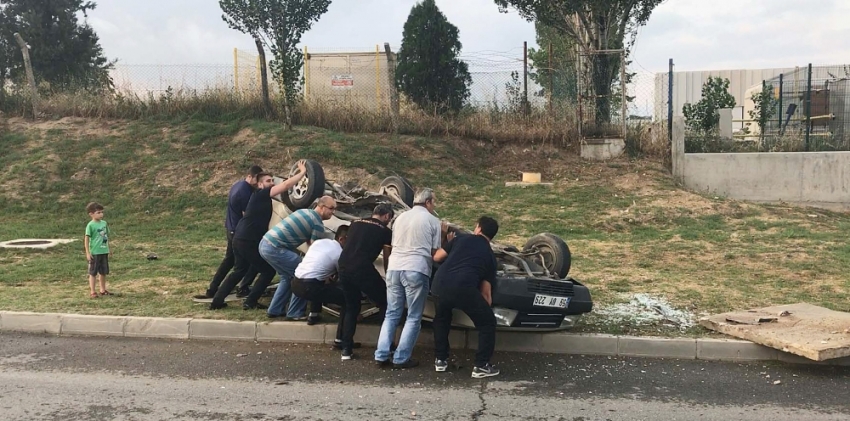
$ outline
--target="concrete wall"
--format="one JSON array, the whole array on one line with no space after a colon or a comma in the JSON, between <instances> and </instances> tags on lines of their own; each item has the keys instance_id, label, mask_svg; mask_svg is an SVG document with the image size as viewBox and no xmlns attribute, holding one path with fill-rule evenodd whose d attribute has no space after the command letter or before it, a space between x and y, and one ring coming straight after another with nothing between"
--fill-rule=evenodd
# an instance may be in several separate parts
<instances>
[{"instance_id":1,"label":"concrete wall","mask_svg":"<svg viewBox=\"0 0 850 421\"><path fill-rule=\"evenodd\" d=\"M850 209L850 152L745 153L716 153L710 154L694 153L684 154L684 118L675 116L674 123L672 153L673 173L675 178L690 190L705 192L734 199L762 202L783 202L842 210Z\"/></svg>"}]
</instances>

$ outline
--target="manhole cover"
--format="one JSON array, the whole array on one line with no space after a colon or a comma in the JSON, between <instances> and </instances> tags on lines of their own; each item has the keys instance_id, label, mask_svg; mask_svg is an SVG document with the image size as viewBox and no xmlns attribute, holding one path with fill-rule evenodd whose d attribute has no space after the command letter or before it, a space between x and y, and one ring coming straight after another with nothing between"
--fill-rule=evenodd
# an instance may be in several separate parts
<instances>
[{"instance_id":1,"label":"manhole cover","mask_svg":"<svg viewBox=\"0 0 850 421\"><path fill-rule=\"evenodd\" d=\"M45 245L53 243L51 242L53 241L39 240L32 240L30 241L13 241L6 243L7 245L14 246L26 246Z\"/></svg>"}]
</instances>

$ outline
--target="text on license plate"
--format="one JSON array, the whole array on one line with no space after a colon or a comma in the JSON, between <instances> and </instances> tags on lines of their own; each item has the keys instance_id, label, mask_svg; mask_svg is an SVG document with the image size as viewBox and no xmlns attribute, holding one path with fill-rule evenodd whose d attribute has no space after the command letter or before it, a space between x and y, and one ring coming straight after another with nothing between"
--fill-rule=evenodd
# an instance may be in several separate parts
<instances>
[{"instance_id":1,"label":"text on license plate","mask_svg":"<svg viewBox=\"0 0 850 421\"><path fill-rule=\"evenodd\" d=\"M546 307L561 308L567 308L571 297L563 297L551 296L539 294L535 294L533 305L536 306Z\"/></svg>"}]
</instances>

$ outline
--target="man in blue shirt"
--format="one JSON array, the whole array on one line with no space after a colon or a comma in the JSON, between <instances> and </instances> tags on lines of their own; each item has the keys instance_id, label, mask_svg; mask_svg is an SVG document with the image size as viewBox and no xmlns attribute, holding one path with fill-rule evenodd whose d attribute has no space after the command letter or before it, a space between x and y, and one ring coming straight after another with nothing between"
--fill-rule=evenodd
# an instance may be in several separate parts
<instances>
[{"instance_id":1,"label":"man in blue shirt","mask_svg":"<svg viewBox=\"0 0 850 421\"><path fill-rule=\"evenodd\" d=\"M235 261L232 242L236 227L244 215L249 201L257 186L257 175L263 172L261 167L254 165L249 170L245 178L235 183L229 191L226 212L225 222L227 246L224 258L221 262L205 294L194 296L201 299L214 297L224 279L234 266ZM252 268L245 274L236 295L241 296L247 295L250 286L256 276L257 272Z\"/></svg>"},{"instance_id":2,"label":"man in blue shirt","mask_svg":"<svg viewBox=\"0 0 850 421\"><path fill-rule=\"evenodd\" d=\"M478 221L473 235L461 235L451 240L434 254L434 261L443 262L435 274L431 291L437 307L433 322L435 349L435 371L444 372L448 368L449 346L449 335L453 309L460 309L471 319L479 332L478 345L472 377L477 379L499 375L499 370L490 362L495 346L496 318L491 308L492 300L491 288L496 276L497 264L490 243L498 231L498 222L484 215Z\"/></svg>"}]
</instances>

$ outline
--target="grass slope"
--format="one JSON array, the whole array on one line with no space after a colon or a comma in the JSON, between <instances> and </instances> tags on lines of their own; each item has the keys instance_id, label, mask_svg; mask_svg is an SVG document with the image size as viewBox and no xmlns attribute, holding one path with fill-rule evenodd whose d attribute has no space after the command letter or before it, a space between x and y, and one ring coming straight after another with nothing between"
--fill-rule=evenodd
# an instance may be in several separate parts
<instances>
[{"instance_id":1,"label":"grass slope","mask_svg":"<svg viewBox=\"0 0 850 421\"><path fill-rule=\"evenodd\" d=\"M18 238L75 238L81 240L46 251L0 250L0 309L149 316L183 316L264 321L264 313L233 310L212 312L192 303L189 296L203 291L224 252L223 217L227 188L254 162L276 172L286 172L294 159L311 158L323 163L329 178L339 181L357 180L374 189L386 175L401 174L418 186L435 187L441 203L438 211L443 218L470 226L480 214L494 215L502 224L499 241L521 246L529 236L546 231L564 237L574 254L572 275L588 284L599 306L627 301L638 291L664 297L678 306L699 313L803 301L843 310L848 309L850 253L844 234L850 227L849 215L816 210L742 203L680 191L657 163L646 161L582 162L571 152L546 147L502 146L484 142L383 135L349 135L304 126L288 133L276 124L254 120L107 121L66 118L61 120L33 123L13 118L7 133L0 135L1 241ZM111 288L121 296L95 300L88 299L82 236L87 219L84 204L93 200L103 203L114 234ZM582 330L622 333L654 331L666 334L668 329L607 322L599 317L590 317ZM555 187L506 188L503 182L516 180L522 170L540 171ZM146 261L146 253L158 253L160 260Z\"/></svg>"}]
</instances>

